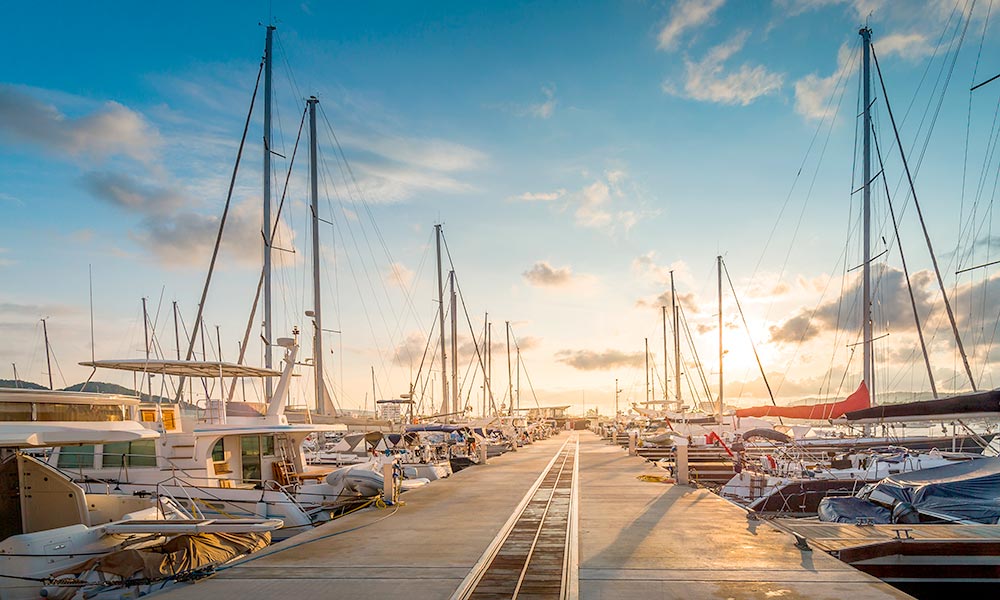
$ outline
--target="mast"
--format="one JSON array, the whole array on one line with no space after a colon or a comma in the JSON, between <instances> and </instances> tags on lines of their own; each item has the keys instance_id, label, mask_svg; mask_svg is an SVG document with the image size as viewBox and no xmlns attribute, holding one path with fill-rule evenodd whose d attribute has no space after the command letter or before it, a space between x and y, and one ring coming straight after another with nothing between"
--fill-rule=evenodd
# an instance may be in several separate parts
<instances>
[{"instance_id":1,"label":"mast","mask_svg":"<svg viewBox=\"0 0 1000 600\"><path fill-rule=\"evenodd\" d=\"M671 298L673 325L674 348L675 360L675 399L678 404L678 408L682 407L681 402L682 398L681 393L681 369L680 346L678 315L678 308L676 300L676 294L673 270L670 271L671 293Z\"/></svg>"},{"instance_id":2,"label":"mast","mask_svg":"<svg viewBox=\"0 0 1000 600\"><path fill-rule=\"evenodd\" d=\"M174 322L175 338L176 354L177 360L181 360L181 354L179 342L178 312L177 302L173 301L172 305L173 309L173 318Z\"/></svg>"},{"instance_id":3,"label":"mast","mask_svg":"<svg viewBox=\"0 0 1000 600\"><path fill-rule=\"evenodd\" d=\"M142 302L144 325L145 358L148 364L150 358L150 344L148 326L149 322L147 308L147 299L143 296ZM148 400L152 402L152 377L147 373Z\"/></svg>"},{"instance_id":4,"label":"mast","mask_svg":"<svg viewBox=\"0 0 1000 600\"><path fill-rule=\"evenodd\" d=\"M47 326L46 319L41 319L43 327L43 331L45 346L47 366L49 383L49 389L53 390L54 388L51 365L51 356L49 340L47 332ZM16 366L15 368L15 374L16 372Z\"/></svg>"},{"instance_id":5,"label":"mast","mask_svg":"<svg viewBox=\"0 0 1000 600\"><path fill-rule=\"evenodd\" d=\"M488 344L487 330L488 326L488 311L484 316L483 345L483 360L481 360L480 364L482 368L483 382L482 416L485 418L488 414L487 404L488 384L488 378L486 360L487 360L485 356Z\"/></svg>"},{"instance_id":6,"label":"mast","mask_svg":"<svg viewBox=\"0 0 1000 600\"><path fill-rule=\"evenodd\" d=\"M870 202L871 162L871 110L870 65L871 31L867 26L858 31L862 38L863 98L864 105L863 120L863 235L863 254L862 258L863 272L862 292L863 296L862 304L863 379L871 398L874 398L872 375L873 358L872 354L872 334L870 274L871 253L870 244L871 212Z\"/></svg>"},{"instance_id":7,"label":"mast","mask_svg":"<svg viewBox=\"0 0 1000 600\"><path fill-rule=\"evenodd\" d=\"M455 273L452 269L449 274L450 290L451 333L451 345L452 351L451 362L452 375L451 400L451 412L459 412L458 380L457 331L457 296L455 288Z\"/></svg>"},{"instance_id":8,"label":"mast","mask_svg":"<svg viewBox=\"0 0 1000 600\"><path fill-rule=\"evenodd\" d=\"M718 316L719 338L719 394L717 414L720 423L723 410L723 400L724 396L723 381L723 357L724 353L723 344L723 324L722 301L722 257L721 255L717 257L718 289Z\"/></svg>"},{"instance_id":9,"label":"mast","mask_svg":"<svg viewBox=\"0 0 1000 600\"><path fill-rule=\"evenodd\" d=\"M271 217L271 148L272 126L271 122L272 98L272 39L275 26L269 24L266 28L266 36L264 60L264 81L263 116L264 120L263 143L263 230L264 246L263 250L264 276L264 305L263 309L264 331L264 366L268 369L272 368L272 324L271 257L272 238ZM270 378L265 378L266 397L270 398L273 392L273 385Z\"/></svg>"},{"instance_id":10,"label":"mast","mask_svg":"<svg viewBox=\"0 0 1000 600\"><path fill-rule=\"evenodd\" d=\"M505 321L507 358L508 376L508 388L509 409L508 414L512 416L514 415L513 385L510 352L510 325L509 321Z\"/></svg>"},{"instance_id":11,"label":"mast","mask_svg":"<svg viewBox=\"0 0 1000 600\"><path fill-rule=\"evenodd\" d=\"M515 341L515 345L516 361L515 366L516 382L515 393L516 395L517 409L520 410L520 394L521 388L520 381L521 363L520 350Z\"/></svg>"},{"instance_id":12,"label":"mast","mask_svg":"<svg viewBox=\"0 0 1000 600\"><path fill-rule=\"evenodd\" d=\"M310 188L312 219L312 243L313 309L314 329L313 352L315 397L316 414L325 414L325 396L322 344L322 332L320 270L319 222L318 209L318 181L317 156L318 152L316 130L316 107L318 100L315 96L311 96L307 101L309 113L310 143L309 147L310 161Z\"/></svg>"},{"instance_id":13,"label":"mast","mask_svg":"<svg viewBox=\"0 0 1000 600\"><path fill-rule=\"evenodd\" d=\"M617 421L620 413L619 406L619 394L621 390L619 388L619 382L617 377L615 380L615 420Z\"/></svg>"},{"instance_id":14,"label":"mast","mask_svg":"<svg viewBox=\"0 0 1000 600\"><path fill-rule=\"evenodd\" d=\"M668 374L667 345L667 331L666 310L666 306L661 306L663 335L663 364L664 378L662 383L663 399L665 404L668 399L668 388L669 378Z\"/></svg>"},{"instance_id":15,"label":"mast","mask_svg":"<svg viewBox=\"0 0 1000 600\"><path fill-rule=\"evenodd\" d=\"M645 381L646 379L645 388L645 397L647 408L650 402L649 367L649 359L648 338L644 338L645 346Z\"/></svg>"},{"instance_id":16,"label":"mast","mask_svg":"<svg viewBox=\"0 0 1000 600\"><path fill-rule=\"evenodd\" d=\"M440 413L447 413L449 401L448 388L446 343L444 313L444 301L442 263L441 246L441 224L435 224L436 243L437 273L439 312L439 323L441 355L442 403Z\"/></svg>"}]
</instances>

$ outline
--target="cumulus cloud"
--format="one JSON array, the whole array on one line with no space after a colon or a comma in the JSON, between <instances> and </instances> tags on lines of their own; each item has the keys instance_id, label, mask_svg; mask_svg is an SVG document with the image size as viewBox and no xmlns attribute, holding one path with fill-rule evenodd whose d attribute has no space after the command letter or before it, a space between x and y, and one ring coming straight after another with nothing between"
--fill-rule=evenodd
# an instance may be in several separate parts
<instances>
[{"instance_id":1,"label":"cumulus cloud","mask_svg":"<svg viewBox=\"0 0 1000 600\"><path fill-rule=\"evenodd\" d=\"M573 279L573 273L571 267L566 267L556 268L546 261L539 261L534 264L532 268L522 274L523 278L531 285L539 287L559 287L567 285L571 283Z\"/></svg>"},{"instance_id":2,"label":"cumulus cloud","mask_svg":"<svg viewBox=\"0 0 1000 600\"><path fill-rule=\"evenodd\" d=\"M721 104L746 106L761 97L777 93L784 83L784 75L772 72L762 65L741 64L736 70L727 70L725 63L744 47L750 32L741 32L729 41L711 48L702 59L696 61L685 59L685 80L682 89L678 89L673 81L664 81L662 88L666 93L680 97Z\"/></svg>"},{"instance_id":3,"label":"cumulus cloud","mask_svg":"<svg viewBox=\"0 0 1000 600\"><path fill-rule=\"evenodd\" d=\"M640 367L644 364L645 356L640 352L627 353L619 350L607 349L602 352L587 350L561 350L555 354L555 359L560 362L579 370L589 371L602 370L625 367Z\"/></svg>"},{"instance_id":4,"label":"cumulus cloud","mask_svg":"<svg viewBox=\"0 0 1000 600\"><path fill-rule=\"evenodd\" d=\"M88 114L75 117L68 116L52 105L13 86L0 84L0 136L14 142L25 142L39 146L48 151L72 156L101 159L119 155L146 162L153 158L160 143L159 133L142 115L117 102L108 101Z\"/></svg>"},{"instance_id":5,"label":"cumulus cloud","mask_svg":"<svg viewBox=\"0 0 1000 600\"><path fill-rule=\"evenodd\" d=\"M619 170L612 170L605 173L603 178L599 178L568 197L575 222L578 226L589 228L607 228L618 227L628 232L638 221L639 215L633 210L619 206L626 200L625 185L628 178L626 172Z\"/></svg>"},{"instance_id":6,"label":"cumulus cloud","mask_svg":"<svg viewBox=\"0 0 1000 600\"><path fill-rule=\"evenodd\" d=\"M708 22L717 10L723 6L726 0L678 0L671 8L669 20L661 29L658 36L658 48L662 50L674 50L678 45L680 40L685 33Z\"/></svg>"},{"instance_id":7,"label":"cumulus cloud","mask_svg":"<svg viewBox=\"0 0 1000 600\"><path fill-rule=\"evenodd\" d=\"M859 304L861 280L856 276L840 297L824 303L813 309L802 309L781 323L770 327L770 340L779 343L794 343L811 340L825 333L836 331L858 331L860 327L860 309L856 308ZM899 270L888 268L882 273L877 284L877 310L882 314L890 316L893 330L912 331L915 326L905 279ZM919 315L924 318L933 310L936 299L933 276L930 272L921 271L910 276Z\"/></svg>"}]
</instances>

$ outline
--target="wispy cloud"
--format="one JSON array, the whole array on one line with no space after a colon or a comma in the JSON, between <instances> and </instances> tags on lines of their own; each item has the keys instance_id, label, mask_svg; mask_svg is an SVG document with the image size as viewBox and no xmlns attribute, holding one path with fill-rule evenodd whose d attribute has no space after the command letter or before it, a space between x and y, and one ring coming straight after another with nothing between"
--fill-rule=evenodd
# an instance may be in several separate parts
<instances>
[{"instance_id":1,"label":"wispy cloud","mask_svg":"<svg viewBox=\"0 0 1000 600\"><path fill-rule=\"evenodd\" d=\"M671 8L669 20L661 29L658 36L658 48L662 50L675 50L683 35L687 32L708 22L717 10L723 6L726 0L678 0Z\"/></svg>"},{"instance_id":2,"label":"wispy cloud","mask_svg":"<svg viewBox=\"0 0 1000 600\"><path fill-rule=\"evenodd\" d=\"M608 349L603 351L583 350L560 350L554 355L557 361L579 370L590 371L608 370L623 367L639 367L643 364L644 358L643 354L639 352L625 352L618 350Z\"/></svg>"},{"instance_id":3,"label":"wispy cloud","mask_svg":"<svg viewBox=\"0 0 1000 600\"><path fill-rule=\"evenodd\" d=\"M388 285L405 289L412 283L414 276L414 272L401 263L397 262L392 262L383 274L384 281Z\"/></svg>"},{"instance_id":4,"label":"wispy cloud","mask_svg":"<svg viewBox=\"0 0 1000 600\"><path fill-rule=\"evenodd\" d=\"M743 48L749 36L749 32L741 32L729 41L711 48L703 58L697 61L685 60L685 79L682 88L678 88L672 80L666 80L661 87L666 93L680 97L722 104L746 106L761 97L778 93L784 82L784 74L772 72L762 65L741 64L736 70L727 70L725 64L728 60Z\"/></svg>"},{"instance_id":5,"label":"wispy cloud","mask_svg":"<svg viewBox=\"0 0 1000 600\"><path fill-rule=\"evenodd\" d=\"M795 82L794 86L795 94L795 111L807 119L816 120L824 118L831 111L836 109L834 94L836 88L846 74L853 66L855 58L850 46L843 44L838 51L837 66L834 72L830 76L822 77L814 73L810 74Z\"/></svg>"},{"instance_id":6,"label":"wispy cloud","mask_svg":"<svg viewBox=\"0 0 1000 600\"><path fill-rule=\"evenodd\" d=\"M546 99L541 103L533 104L528 107L528 114L538 118L547 119L551 117L554 112L557 102L555 95L555 90L554 86L543 86L542 91Z\"/></svg>"},{"instance_id":7,"label":"wispy cloud","mask_svg":"<svg viewBox=\"0 0 1000 600\"><path fill-rule=\"evenodd\" d=\"M54 106L11 85L0 84L0 138L6 138L12 142L26 142L40 147L45 151L93 160L119 155L142 161L150 161L155 155L161 141L157 130L139 113L117 102L108 101L84 115L71 117L61 112Z\"/></svg>"},{"instance_id":8,"label":"wispy cloud","mask_svg":"<svg viewBox=\"0 0 1000 600\"><path fill-rule=\"evenodd\" d=\"M571 267L553 267L548 261L538 261L529 270L522 273L523 278L531 285L541 287L562 287L571 284L573 280L573 272Z\"/></svg>"},{"instance_id":9,"label":"wispy cloud","mask_svg":"<svg viewBox=\"0 0 1000 600\"><path fill-rule=\"evenodd\" d=\"M509 198L509 200L515 200L529 202L549 202L557 200L565 196L566 190L562 188L549 192L526 192L516 196Z\"/></svg>"}]
</instances>

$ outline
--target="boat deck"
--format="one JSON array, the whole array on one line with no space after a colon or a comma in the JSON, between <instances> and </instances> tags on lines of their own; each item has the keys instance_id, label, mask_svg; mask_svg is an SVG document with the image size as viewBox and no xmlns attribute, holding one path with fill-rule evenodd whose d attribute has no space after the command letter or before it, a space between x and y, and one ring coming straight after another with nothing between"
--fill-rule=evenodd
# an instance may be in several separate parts
<instances>
[{"instance_id":1,"label":"boat deck","mask_svg":"<svg viewBox=\"0 0 1000 600\"><path fill-rule=\"evenodd\" d=\"M412 600L481 597L514 580L518 598L576 598L608 600L620 598L908 598L904 594L822 552L799 551L792 536L765 522L748 521L743 511L705 490L638 479L642 475L662 476L666 473L589 432L567 432L494 459L486 467L474 467L403 495L401 506L360 512L291 538L208 579L164 593L172 600L209 597L218 600L282 597L404 597Z\"/></svg>"}]
</instances>

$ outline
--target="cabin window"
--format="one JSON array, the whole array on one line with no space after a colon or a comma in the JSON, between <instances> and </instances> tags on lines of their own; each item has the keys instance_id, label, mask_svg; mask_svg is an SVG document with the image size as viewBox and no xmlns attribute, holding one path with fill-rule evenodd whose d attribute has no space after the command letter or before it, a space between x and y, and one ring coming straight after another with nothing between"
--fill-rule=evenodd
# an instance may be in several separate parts
<instances>
[{"instance_id":1,"label":"cabin window","mask_svg":"<svg viewBox=\"0 0 1000 600\"><path fill-rule=\"evenodd\" d=\"M81 445L79 446L67 446L62 448L59 453L57 464L59 468L73 469L94 467L94 445Z\"/></svg>"},{"instance_id":2,"label":"cabin window","mask_svg":"<svg viewBox=\"0 0 1000 600\"><path fill-rule=\"evenodd\" d=\"M227 459L225 457L224 440L220 438L213 447L212 452L212 458L213 462L223 462Z\"/></svg>"},{"instance_id":3,"label":"cabin window","mask_svg":"<svg viewBox=\"0 0 1000 600\"><path fill-rule=\"evenodd\" d=\"M241 445L242 479L246 482L257 482L261 481L261 465L260 440L261 436L255 435L248 435L246 436L241 436Z\"/></svg>"},{"instance_id":4,"label":"cabin window","mask_svg":"<svg viewBox=\"0 0 1000 600\"><path fill-rule=\"evenodd\" d=\"M107 468L119 467L123 466L123 457L127 466L134 467L156 467L156 461L155 440L137 440L130 442L119 442L104 444L103 449L103 466Z\"/></svg>"},{"instance_id":5,"label":"cabin window","mask_svg":"<svg viewBox=\"0 0 1000 600\"><path fill-rule=\"evenodd\" d=\"M32 421L31 410L31 403L23 402L0 402L0 421Z\"/></svg>"},{"instance_id":6,"label":"cabin window","mask_svg":"<svg viewBox=\"0 0 1000 600\"><path fill-rule=\"evenodd\" d=\"M274 456L275 452L275 441L273 435L267 435L261 437L261 452L262 456Z\"/></svg>"},{"instance_id":7,"label":"cabin window","mask_svg":"<svg viewBox=\"0 0 1000 600\"><path fill-rule=\"evenodd\" d=\"M81 404L49 403L36 403L37 421L120 421L124 420L122 408L116 405L95 405Z\"/></svg>"}]
</instances>

